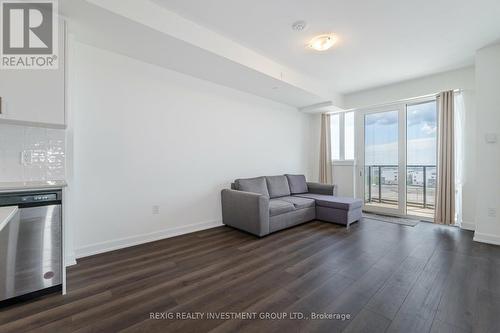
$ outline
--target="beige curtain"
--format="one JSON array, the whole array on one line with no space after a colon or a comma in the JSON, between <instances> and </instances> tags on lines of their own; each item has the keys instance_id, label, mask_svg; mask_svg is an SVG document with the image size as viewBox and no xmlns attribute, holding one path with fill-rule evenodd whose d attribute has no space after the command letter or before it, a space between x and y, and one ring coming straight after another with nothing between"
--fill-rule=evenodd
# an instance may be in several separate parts
<instances>
[{"instance_id":1,"label":"beige curtain","mask_svg":"<svg viewBox=\"0 0 500 333\"><path fill-rule=\"evenodd\" d=\"M319 175L319 179L320 183L332 184L332 177L331 154L331 139L330 118L330 114L322 114L321 119L321 127L320 150L320 158Z\"/></svg>"},{"instance_id":2,"label":"beige curtain","mask_svg":"<svg viewBox=\"0 0 500 333\"><path fill-rule=\"evenodd\" d=\"M455 224L455 195L454 140L454 91L447 91L439 94L437 101L438 105L438 137L437 186L436 200L435 223L442 224L451 225Z\"/></svg>"}]
</instances>

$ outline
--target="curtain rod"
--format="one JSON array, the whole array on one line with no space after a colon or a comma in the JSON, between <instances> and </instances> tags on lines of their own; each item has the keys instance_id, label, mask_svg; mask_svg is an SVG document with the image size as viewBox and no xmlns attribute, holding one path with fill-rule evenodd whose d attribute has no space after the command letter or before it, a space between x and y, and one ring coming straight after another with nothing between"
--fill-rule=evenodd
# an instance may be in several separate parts
<instances>
[{"instance_id":1,"label":"curtain rod","mask_svg":"<svg viewBox=\"0 0 500 333\"><path fill-rule=\"evenodd\" d=\"M421 96L404 99L398 100L393 102L377 104L348 109L343 110L339 111L335 111L325 112L327 114L333 114L361 110L370 108L374 108L387 106L404 103L422 99L433 97L438 97L439 93L433 93L431 94L423 95ZM456 93L460 93L464 91L464 89L454 89L453 92Z\"/></svg>"}]
</instances>

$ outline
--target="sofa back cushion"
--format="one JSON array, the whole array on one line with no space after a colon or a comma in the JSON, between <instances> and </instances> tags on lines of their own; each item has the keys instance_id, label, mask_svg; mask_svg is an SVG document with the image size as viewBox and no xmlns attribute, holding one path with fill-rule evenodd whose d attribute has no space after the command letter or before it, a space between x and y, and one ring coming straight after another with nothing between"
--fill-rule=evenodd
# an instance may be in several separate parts
<instances>
[{"instance_id":1,"label":"sofa back cushion","mask_svg":"<svg viewBox=\"0 0 500 333\"><path fill-rule=\"evenodd\" d=\"M265 177L255 177L257 178L236 179L235 182L235 189L237 190L249 192L258 193L266 196L269 197L269 194L267 186Z\"/></svg>"},{"instance_id":2,"label":"sofa back cushion","mask_svg":"<svg viewBox=\"0 0 500 333\"><path fill-rule=\"evenodd\" d=\"M295 175L285 174L286 178L287 178L290 189L291 194L298 194L307 193L308 191L308 185L307 187L306 179L304 175Z\"/></svg>"},{"instance_id":3,"label":"sofa back cushion","mask_svg":"<svg viewBox=\"0 0 500 333\"><path fill-rule=\"evenodd\" d=\"M279 197L290 196L290 189L287 178L284 176L278 175L280 176L266 176L267 186L269 193L270 197L273 198Z\"/></svg>"}]
</instances>

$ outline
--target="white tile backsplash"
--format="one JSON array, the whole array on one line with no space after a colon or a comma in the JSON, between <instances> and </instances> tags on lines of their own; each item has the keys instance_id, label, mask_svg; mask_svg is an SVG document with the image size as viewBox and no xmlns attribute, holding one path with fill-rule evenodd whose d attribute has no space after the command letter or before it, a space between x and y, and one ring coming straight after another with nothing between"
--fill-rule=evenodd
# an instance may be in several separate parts
<instances>
[{"instance_id":1,"label":"white tile backsplash","mask_svg":"<svg viewBox=\"0 0 500 333\"><path fill-rule=\"evenodd\" d=\"M29 181L64 180L65 176L65 134L64 130L22 126L6 124L0 124L0 182Z\"/></svg>"}]
</instances>

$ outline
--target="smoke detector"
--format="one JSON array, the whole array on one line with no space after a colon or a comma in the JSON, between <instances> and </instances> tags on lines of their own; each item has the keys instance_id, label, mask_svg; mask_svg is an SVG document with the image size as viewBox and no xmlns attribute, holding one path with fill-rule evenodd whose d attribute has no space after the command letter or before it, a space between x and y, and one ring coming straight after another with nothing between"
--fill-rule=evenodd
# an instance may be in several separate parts
<instances>
[{"instance_id":1,"label":"smoke detector","mask_svg":"<svg viewBox=\"0 0 500 333\"><path fill-rule=\"evenodd\" d=\"M308 24L304 21L298 21L292 24L292 29L295 31L302 31L306 29L307 25Z\"/></svg>"}]
</instances>

